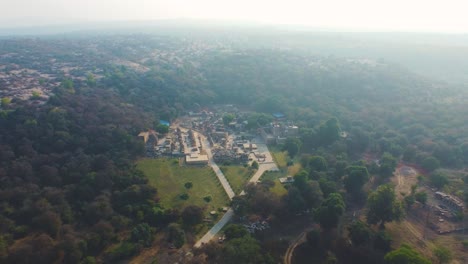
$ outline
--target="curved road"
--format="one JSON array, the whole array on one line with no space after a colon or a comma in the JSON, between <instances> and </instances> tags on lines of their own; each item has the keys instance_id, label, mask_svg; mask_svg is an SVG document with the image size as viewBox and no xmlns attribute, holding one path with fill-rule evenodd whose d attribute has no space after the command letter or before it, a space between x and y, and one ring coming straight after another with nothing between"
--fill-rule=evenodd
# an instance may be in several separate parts
<instances>
[{"instance_id":1,"label":"curved road","mask_svg":"<svg viewBox=\"0 0 468 264\"><path fill-rule=\"evenodd\" d=\"M307 231L303 231L297 238L293 240L291 244L288 248L284 257L284 264L290 264L292 263L292 259L293 253L296 247L306 241L306 235L309 230L305 230Z\"/></svg>"}]
</instances>

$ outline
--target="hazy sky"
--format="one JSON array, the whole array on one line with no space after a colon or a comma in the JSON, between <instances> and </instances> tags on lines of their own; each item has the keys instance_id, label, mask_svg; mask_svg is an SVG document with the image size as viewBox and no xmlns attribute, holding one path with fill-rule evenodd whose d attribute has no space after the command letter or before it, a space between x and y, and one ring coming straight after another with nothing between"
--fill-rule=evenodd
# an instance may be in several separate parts
<instances>
[{"instance_id":1,"label":"hazy sky","mask_svg":"<svg viewBox=\"0 0 468 264\"><path fill-rule=\"evenodd\" d=\"M464 0L318 0L289 0L285 1L265 0L0 0L0 27L7 27L25 25L68 23L83 21L134 20L152 20L161 19L192 18L247 21L277 24L296 24L317 27L340 28L371 30L377 29L410 31L419 30L423 31L468 32L468 1Z\"/></svg>"}]
</instances>

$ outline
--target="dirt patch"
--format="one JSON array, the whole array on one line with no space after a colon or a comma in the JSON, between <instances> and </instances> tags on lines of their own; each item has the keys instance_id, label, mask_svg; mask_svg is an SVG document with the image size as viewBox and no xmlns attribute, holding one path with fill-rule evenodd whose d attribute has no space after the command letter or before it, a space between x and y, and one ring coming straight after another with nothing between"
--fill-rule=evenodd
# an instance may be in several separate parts
<instances>
[{"instance_id":1,"label":"dirt patch","mask_svg":"<svg viewBox=\"0 0 468 264\"><path fill-rule=\"evenodd\" d=\"M405 164L401 163L397 166L397 167L394 173L394 177L392 178L392 182L396 185L395 190L399 198L399 199L403 199L405 194L406 195L407 195L411 193L411 186L416 184L418 183L418 179L417 178L419 174L418 170L415 168Z\"/></svg>"}]
</instances>

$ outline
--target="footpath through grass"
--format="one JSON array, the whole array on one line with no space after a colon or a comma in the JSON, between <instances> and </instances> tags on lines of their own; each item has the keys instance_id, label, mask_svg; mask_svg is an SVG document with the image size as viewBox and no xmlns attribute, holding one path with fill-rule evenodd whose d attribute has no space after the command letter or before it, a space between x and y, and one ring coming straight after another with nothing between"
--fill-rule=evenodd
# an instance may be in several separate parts
<instances>
[{"instance_id":1,"label":"footpath through grass","mask_svg":"<svg viewBox=\"0 0 468 264\"><path fill-rule=\"evenodd\" d=\"M158 194L160 198L160 203L166 208L174 208L182 211L187 205L196 205L205 209L205 214L208 215L210 211L217 211L218 209L228 205L229 201L220 183L211 167L192 167L188 166L180 167L177 159L168 159L162 158L160 159L144 159L137 162L137 168L141 170L147 177L151 185L157 188ZM188 189L184 186L187 182L191 182L193 186ZM203 198L211 196L211 202L206 202ZM180 197L184 194L188 194L188 199L185 200Z\"/></svg>"},{"instance_id":2,"label":"footpath through grass","mask_svg":"<svg viewBox=\"0 0 468 264\"><path fill-rule=\"evenodd\" d=\"M220 168L223 173L226 177L233 190L236 194L238 194L244 189L245 185L255 172L256 171L250 168L247 168L241 165L231 165L229 166L221 166Z\"/></svg>"}]
</instances>

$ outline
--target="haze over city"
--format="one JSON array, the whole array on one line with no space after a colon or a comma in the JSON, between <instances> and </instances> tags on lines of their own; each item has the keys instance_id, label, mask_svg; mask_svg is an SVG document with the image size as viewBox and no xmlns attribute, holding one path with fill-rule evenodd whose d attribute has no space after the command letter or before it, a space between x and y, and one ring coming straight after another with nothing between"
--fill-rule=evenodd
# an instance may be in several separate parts
<instances>
[{"instance_id":1,"label":"haze over city","mask_svg":"<svg viewBox=\"0 0 468 264\"><path fill-rule=\"evenodd\" d=\"M0 6L0 27L7 28L28 26L57 25L96 22L121 21L141 21L171 19L201 19L205 20L251 22L263 24L298 25L324 29L337 29L353 31L413 31L463 33L468 32L468 19L465 12L468 6L466 1L455 0L439 1L432 0L428 1L421 0L407 1L400 0L394 1L377 1L367 0L345 1L334 0L328 1L315 1L293 0L289 1L245 0L234 1L218 0L185 1L179 0L137 0L133 1L123 0L85 0L81 1L43 0L39 1L29 0L18 0L16 1L1 1Z\"/></svg>"},{"instance_id":2,"label":"haze over city","mask_svg":"<svg viewBox=\"0 0 468 264\"><path fill-rule=\"evenodd\" d=\"M255 264L307 264L311 263L362 264L449 264L468 263L468 21L465 1L404 0L313 0L307 1L223 0L0 0L0 264L104 264L108 263Z\"/></svg>"}]
</instances>

